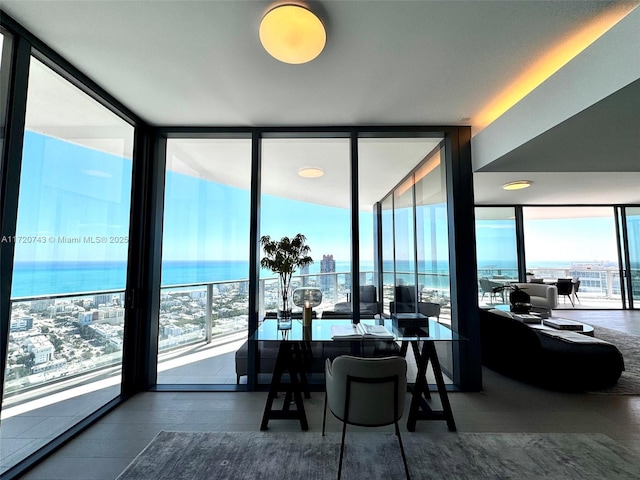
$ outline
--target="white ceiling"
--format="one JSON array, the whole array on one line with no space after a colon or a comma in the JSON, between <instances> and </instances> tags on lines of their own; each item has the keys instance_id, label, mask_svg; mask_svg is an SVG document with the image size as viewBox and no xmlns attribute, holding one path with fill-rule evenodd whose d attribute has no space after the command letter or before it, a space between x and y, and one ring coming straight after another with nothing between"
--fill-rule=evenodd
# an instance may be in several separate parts
<instances>
[{"instance_id":1,"label":"white ceiling","mask_svg":"<svg viewBox=\"0 0 640 480\"><path fill-rule=\"evenodd\" d=\"M394 0L390 1L338 0L309 3L320 12L327 27L328 44L317 60L301 66L278 63L263 50L258 41L257 25L269 2L259 1L213 1L0 0L2 9L146 121L154 125L177 126L462 125L472 125L475 134L484 126L480 115L488 105L532 64L591 22L616 10L631 10L639 1L428 1ZM474 175L476 203L640 203L639 82L504 155ZM534 180L534 187L514 195L498 188L502 183L520 178ZM604 157L601 145L616 153L614 158ZM619 125L626 125L627 135L620 135Z\"/></svg>"}]
</instances>

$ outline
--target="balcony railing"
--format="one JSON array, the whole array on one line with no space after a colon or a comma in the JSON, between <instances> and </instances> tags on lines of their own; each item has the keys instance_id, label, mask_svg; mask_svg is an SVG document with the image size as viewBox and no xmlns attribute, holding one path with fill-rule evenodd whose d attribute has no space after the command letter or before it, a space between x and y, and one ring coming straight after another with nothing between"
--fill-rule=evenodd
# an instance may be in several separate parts
<instances>
[{"instance_id":1,"label":"balcony railing","mask_svg":"<svg viewBox=\"0 0 640 480\"><path fill-rule=\"evenodd\" d=\"M601 300L621 302L621 291L620 270L615 267L610 268L582 267L573 266L564 268L539 268L527 269L528 273L532 273L534 277L549 280L554 280L560 278L571 278L580 279L579 296L593 300ZM518 276L517 268L480 268L478 272L478 278L487 278L497 280L517 280ZM640 282L634 281L634 291L640 291ZM634 274L633 270L630 274Z\"/></svg>"},{"instance_id":2,"label":"balcony railing","mask_svg":"<svg viewBox=\"0 0 640 480\"><path fill-rule=\"evenodd\" d=\"M63 389L72 384L85 382L87 378L120 375L124 328L124 291L118 290L16 298L12 299L12 316L8 359L5 380L4 407L28 397L36 397L45 391L49 394L56 390L56 383ZM167 286L162 287L160 294L159 337L159 365L175 356L172 352L186 346L212 343L221 344L242 338L248 327L248 279ZM322 289L324 299L315 311L332 310L336 303L350 300L351 274L343 272L300 275L292 278L292 287L313 286ZM431 280L421 274L420 301L438 301L446 308L448 304L448 275L437 275ZM279 293L277 278L260 279L259 317L278 308ZM360 272L360 284L372 284L374 277L373 271ZM393 299L384 294L382 300L386 305ZM438 288L439 283L447 283L447 288ZM392 292L394 288L390 285L383 292Z\"/></svg>"},{"instance_id":3,"label":"balcony railing","mask_svg":"<svg viewBox=\"0 0 640 480\"><path fill-rule=\"evenodd\" d=\"M3 407L56 391L56 385L63 389L72 384L84 383L86 379L119 374L121 365L124 327L124 290L110 290L93 292L13 298L12 305L9 344L3 402ZM223 343L246 336L248 325L248 279L183 285L164 286L161 290L159 325L159 364L172 357L171 352L185 346L206 343ZM293 277L292 286L317 286L323 290L323 303L316 309L320 311L332 308L338 301L346 301L350 289L350 273L336 272ZM260 279L260 317L268 310L276 310L278 303L278 279ZM372 280L372 272L362 272L362 280Z\"/></svg>"},{"instance_id":4,"label":"balcony railing","mask_svg":"<svg viewBox=\"0 0 640 480\"><path fill-rule=\"evenodd\" d=\"M124 291L101 291L96 292L16 298L12 299L12 318L4 390L4 406L31 392L37 397L39 387L58 384L83 383L86 379L118 374L122 358L124 323ZM219 344L241 338L248 328L248 280L236 280L195 284L166 286L161 289L159 325L159 364L171 357L172 351L184 346L210 343ZM580 298L620 301L620 279L617 269L560 269L533 269L534 276L546 278L580 277ZM351 274L343 272L295 276L291 287L314 286L323 291L323 303L315 309L319 312L333 308L336 303L350 300ZM445 310L449 305L449 278L447 273L419 275L419 300L440 303ZM276 310L278 305L278 286L276 278L260 279L259 314L262 318L267 311ZM516 269L478 270L479 276L517 278ZM385 306L393 299L393 280L386 277L381 299ZM372 284L374 277L373 272L360 272L360 284Z\"/></svg>"}]
</instances>

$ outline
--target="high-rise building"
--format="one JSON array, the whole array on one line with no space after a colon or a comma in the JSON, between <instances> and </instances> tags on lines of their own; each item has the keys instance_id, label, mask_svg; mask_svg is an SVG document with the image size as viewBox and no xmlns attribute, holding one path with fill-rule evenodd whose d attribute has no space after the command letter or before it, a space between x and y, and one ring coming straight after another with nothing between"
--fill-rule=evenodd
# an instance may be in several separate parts
<instances>
[{"instance_id":1,"label":"high-rise building","mask_svg":"<svg viewBox=\"0 0 640 480\"><path fill-rule=\"evenodd\" d=\"M336 283L336 275L329 275L330 273L335 272L335 261L332 254L323 255L320 267L320 271L322 275L320 276L319 281L320 288L325 291L329 290L335 287Z\"/></svg>"},{"instance_id":2,"label":"high-rise building","mask_svg":"<svg viewBox=\"0 0 640 480\"><path fill-rule=\"evenodd\" d=\"M110 305L112 301L113 295L111 294L96 294L98 295L94 295L94 306L96 307L100 305Z\"/></svg>"},{"instance_id":3,"label":"high-rise building","mask_svg":"<svg viewBox=\"0 0 640 480\"><path fill-rule=\"evenodd\" d=\"M321 273L326 273L335 272L335 261L332 254L327 254L329 255L323 255L323 257L321 263Z\"/></svg>"}]
</instances>

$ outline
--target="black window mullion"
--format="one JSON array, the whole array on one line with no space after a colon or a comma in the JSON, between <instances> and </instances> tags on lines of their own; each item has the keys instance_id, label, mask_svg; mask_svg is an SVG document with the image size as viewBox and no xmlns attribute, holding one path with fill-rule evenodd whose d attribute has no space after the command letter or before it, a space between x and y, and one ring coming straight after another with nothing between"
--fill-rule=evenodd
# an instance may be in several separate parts
<instances>
[{"instance_id":1,"label":"black window mullion","mask_svg":"<svg viewBox=\"0 0 640 480\"><path fill-rule=\"evenodd\" d=\"M13 47L10 63L3 68L3 80L2 85L8 92L6 116L5 139L1 162L0 209L0 239L9 240L0 242L0 270L2 274L0 287L0 400L4 396L4 375L6 366L11 305L10 297L11 291L15 242L10 239L15 239L16 232L18 203L22 158L26 110L28 80L30 64L31 44L23 38L14 37L8 48Z\"/></svg>"}]
</instances>

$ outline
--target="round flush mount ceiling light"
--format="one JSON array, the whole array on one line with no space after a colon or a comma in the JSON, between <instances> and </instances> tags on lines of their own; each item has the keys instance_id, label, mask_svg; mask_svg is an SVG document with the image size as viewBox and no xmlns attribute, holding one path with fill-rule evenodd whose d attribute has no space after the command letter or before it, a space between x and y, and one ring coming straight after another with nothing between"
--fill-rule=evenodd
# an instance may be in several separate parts
<instances>
[{"instance_id":1,"label":"round flush mount ceiling light","mask_svg":"<svg viewBox=\"0 0 640 480\"><path fill-rule=\"evenodd\" d=\"M511 182L504 184L502 188L505 190L518 190L530 187L532 183L531 181L525 180L521 180L517 181Z\"/></svg>"},{"instance_id":2,"label":"round flush mount ceiling light","mask_svg":"<svg viewBox=\"0 0 640 480\"><path fill-rule=\"evenodd\" d=\"M302 64L311 61L321 53L326 43L326 31L321 21L316 15L303 5L291 3L281 3L274 6L264 15L260 24L259 33L260 41L267 52L279 61L290 64Z\"/></svg>"},{"instance_id":3,"label":"round flush mount ceiling light","mask_svg":"<svg viewBox=\"0 0 640 480\"><path fill-rule=\"evenodd\" d=\"M316 178L321 177L324 175L324 171L320 168L316 167L304 167L300 169L299 169L298 173L300 177L307 178Z\"/></svg>"}]
</instances>

